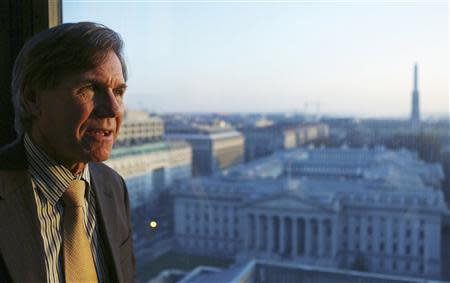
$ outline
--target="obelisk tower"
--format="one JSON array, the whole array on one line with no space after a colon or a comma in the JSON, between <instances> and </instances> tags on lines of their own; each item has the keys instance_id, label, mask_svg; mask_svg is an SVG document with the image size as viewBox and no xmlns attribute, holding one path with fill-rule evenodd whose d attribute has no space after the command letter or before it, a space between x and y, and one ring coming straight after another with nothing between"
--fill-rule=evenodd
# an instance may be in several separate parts
<instances>
[{"instance_id":1,"label":"obelisk tower","mask_svg":"<svg viewBox=\"0 0 450 283\"><path fill-rule=\"evenodd\" d=\"M419 126L420 122L419 101L418 80L418 67L417 63L415 63L414 68L414 88L412 94L412 108L410 120L412 128L416 128Z\"/></svg>"}]
</instances>

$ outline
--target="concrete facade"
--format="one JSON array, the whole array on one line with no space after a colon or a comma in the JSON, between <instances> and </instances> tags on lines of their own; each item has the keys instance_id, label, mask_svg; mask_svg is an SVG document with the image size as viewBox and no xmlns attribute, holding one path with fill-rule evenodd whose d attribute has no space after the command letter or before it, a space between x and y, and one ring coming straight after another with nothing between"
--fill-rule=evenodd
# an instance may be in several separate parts
<instances>
[{"instance_id":1,"label":"concrete facade","mask_svg":"<svg viewBox=\"0 0 450 283\"><path fill-rule=\"evenodd\" d=\"M174 206L175 236L179 249L190 253L235 258L239 261L255 258L262 258L324 266L439 279L441 272L441 234L442 218L448 211L441 192L429 184L431 179L439 179L442 169L421 162L411 153L406 151L394 152L379 148L354 150L338 149L291 150L226 172L221 177L196 179L176 187L174 191ZM292 164L300 163L305 167L309 161L312 166L320 168L320 174L293 174ZM336 174L336 167L354 163L355 168L347 168L342 175ZM352 159L360 159L360 163L356 162Z\"/></svg>"}]
</instances>

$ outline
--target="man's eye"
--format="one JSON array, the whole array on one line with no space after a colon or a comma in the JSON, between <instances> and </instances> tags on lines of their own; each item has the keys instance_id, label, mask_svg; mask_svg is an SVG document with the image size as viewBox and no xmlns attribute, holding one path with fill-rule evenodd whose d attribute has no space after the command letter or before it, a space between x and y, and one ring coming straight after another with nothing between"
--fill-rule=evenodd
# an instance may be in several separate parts
<instances>
[{"instance_id":1,"label":"man's eye","mask_svg":"<svg viewBox=\"0 0 450 283\"><path fill-rule=\"evenodd\" d=\"M125 91L125 89L121 88L120 89L116 89L113 91L115 96L123 97L122 96L124 95Z\"/></svg>"},{"instance_id":2,"label":"man's eye","mask_svg":"<svg viewBox=\"0 0 450 283\"><path fill-rule=\"evenodd\" d=\"M95 86L93 85L87 85L89 86L82 87L78 92L79 94L84 96L89 95L93 95L95 92Z\"/></svg>"}]
</instances>

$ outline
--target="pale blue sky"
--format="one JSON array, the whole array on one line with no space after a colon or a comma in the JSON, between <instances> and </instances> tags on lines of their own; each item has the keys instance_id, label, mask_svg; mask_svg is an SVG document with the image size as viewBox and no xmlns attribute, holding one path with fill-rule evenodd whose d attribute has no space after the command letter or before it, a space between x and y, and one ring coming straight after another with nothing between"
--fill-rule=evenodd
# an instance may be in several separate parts
<instances>
[{"instance_id":1,"label":"pale blue sky","mask_svg":"<svg viewBox=\"0 0 450 283\"><path fill-rule=\"evenodd\" d=\"M410 111L414 61L419 63L419 89L421 96L421 111L426 113L449 112L449 54L448 9L446 1L368 1L359 1L248 2L150 1L94 1L64 0L63 14L64 22L85 21L100 22L119 32L125 41L125 52L130 72L126 102L130 108L146 108L157 112L176 111L218 111L222 112L251 111L302 111L308 103L308 112L314 112L320 104L320 114L342 114L364 116L408 116Z\"/></svg>"}]
</instances>

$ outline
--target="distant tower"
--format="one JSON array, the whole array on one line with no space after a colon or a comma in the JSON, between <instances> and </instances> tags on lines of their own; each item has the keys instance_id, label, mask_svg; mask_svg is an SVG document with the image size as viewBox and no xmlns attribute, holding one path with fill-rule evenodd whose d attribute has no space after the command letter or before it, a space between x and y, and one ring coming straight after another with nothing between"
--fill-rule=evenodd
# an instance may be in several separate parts
<instances>
[{"instance_id":1,"label":"distant tower","mask_svg":"<svg viewBox=\"0 0 450 283\"><path fill-rule=\"evenodd\" d=\"M410 120L412 127L416 128L419 126L420 122L419 101L418 80L418 67L417 62L414 66L414 88L412 94L412 108Z\"/></svg>"}]
</instances>

